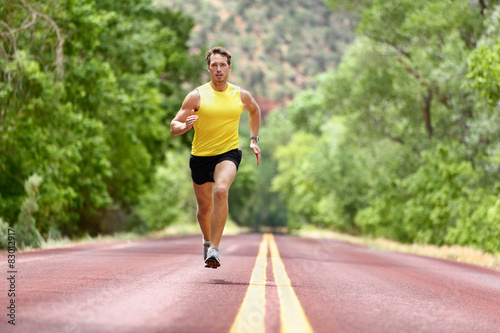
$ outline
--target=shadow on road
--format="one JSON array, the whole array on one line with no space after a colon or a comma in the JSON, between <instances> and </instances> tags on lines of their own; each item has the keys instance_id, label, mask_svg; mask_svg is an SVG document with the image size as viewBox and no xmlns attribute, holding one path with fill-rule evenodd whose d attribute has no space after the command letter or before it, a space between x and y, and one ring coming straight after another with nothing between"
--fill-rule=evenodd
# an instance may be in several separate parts
<instances>
[{"instance_id":1,"label":"shadow on road","mask_svg":"<svg viewBox=\"0 0 500 333\"><path fill-rule=\"evenodd\" d=\"M237 282L227 281L223 279L214 279L210 282L209 282L210 284L223 285L242 285L247 286L249 285L248 281L247 283Z\"/></svg>"}]
</instances>

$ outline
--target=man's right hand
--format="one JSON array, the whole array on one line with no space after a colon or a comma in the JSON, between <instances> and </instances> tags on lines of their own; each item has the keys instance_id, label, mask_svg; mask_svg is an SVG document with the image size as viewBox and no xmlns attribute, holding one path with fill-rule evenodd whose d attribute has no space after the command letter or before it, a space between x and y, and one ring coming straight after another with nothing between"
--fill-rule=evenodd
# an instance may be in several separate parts
<instances>
[{"instance_id":1,"label":"man's right hand","mask_svg":"<svg viewBox=\"0 0 500 333\"><path fill-rule=\"evenodd\" d=\"M190 130L193 126L196 121L198 120L198 116L196 115L194 110L191 110L191 115L187 117L186 122L186 131Z\"/></svg>"},{"instance_id":2,"label":"man's right hand","mask_svg":"<svg viewBox=\"0 0 500 333\"><path fill-rule=\"evenodd\" d=\"M194 90L188 94L184 100L181 108L171 122L170 127L170 131L172 135L181 135L190 130L198 119L198 115L195 115L195 110L199 110L200 106L200 98L198 90Z\"/></svg>"}]
</instances>

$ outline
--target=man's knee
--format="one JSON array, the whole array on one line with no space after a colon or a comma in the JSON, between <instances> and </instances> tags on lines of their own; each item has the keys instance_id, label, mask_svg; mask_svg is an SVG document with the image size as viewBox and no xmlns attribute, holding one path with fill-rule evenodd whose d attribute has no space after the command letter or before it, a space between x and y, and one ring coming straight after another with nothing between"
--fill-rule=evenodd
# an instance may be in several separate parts
<instances>
[{"instance_id":1,"label":"man's knee","mask_svg":"<svg viewBox=\"0 0 500 333\"><path fill-rule=\"evenodd\" d=\"M222 200L227 199L229 190L229 188L228 186L220 185L216 185L214 189L214 195L216 199Z\"/></svg>"},{"instance_id":2,"label":"man's knee","mask_svg":"<svg viewBox=\"0 0 500 333\"><path fill-rule=\"evenodd\" d=\"M211 213L212 207L212 202L210 201L211 202L202 203L198 203L198 214L204 215L209 214Z\"/></svg>"}]
</instances>

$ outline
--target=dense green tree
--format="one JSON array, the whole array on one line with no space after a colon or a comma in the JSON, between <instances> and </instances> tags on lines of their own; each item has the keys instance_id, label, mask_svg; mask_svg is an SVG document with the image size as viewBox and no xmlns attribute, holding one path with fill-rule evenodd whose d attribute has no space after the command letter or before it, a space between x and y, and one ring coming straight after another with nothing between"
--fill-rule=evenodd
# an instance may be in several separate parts
<instances>
[{"instance_id":1,"label":"dense green tree","mask_svg":"<svg viewBox=\"0 0 500 333\"><path fill-rule=\"evenodd\" d=\"M169 142L168 124L186 91L183 83L198 84L200 58L188 55L187 41L193 22L179 13L154 6L149 0L138 0L127 2L83 0L43 1L9 0L0 4L0 15L2 46L0 50L0 170L0 216L11 223L16 221L25 197L24 182L35 172L43 178L39 191L38 210L34 215L37 227L45 237L51 229L60 229L65 234L95 233L113 230L106 217L115 211L129 215L155 174L155 167L164 161L164 152Z\"/></svg>"},{"instance_id":2,"label":"dense green tree","mask_svg":"<svg viewBox=\"0 0 500 333\"><path fill-rule=\"evenodd\" d=\"M498 27L499 9L496 1L473 3L466 1L451 2L447 1L417 2L406 0L384 1L333 1L329 4L334 8L347 11L358 18L356 41L349 48L337 70L317 79L314 88L300 95L286 108L295 132L288 144L279 148L276 154L279 172L273 183L273 189L281 194L287 204L290 226L296 226L296 220L332 227L343 231L387 237L406 242L473 245L488 251L499 251L498 193L500 183L498 85Z\"/></svg>"}]
</instances>

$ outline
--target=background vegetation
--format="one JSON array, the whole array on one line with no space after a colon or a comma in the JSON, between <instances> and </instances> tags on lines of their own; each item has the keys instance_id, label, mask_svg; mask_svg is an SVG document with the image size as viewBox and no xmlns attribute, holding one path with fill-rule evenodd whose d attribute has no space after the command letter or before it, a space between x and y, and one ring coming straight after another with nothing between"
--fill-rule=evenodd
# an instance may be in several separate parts
<instances>
[{"instance_id":1,"label":"background vegetation","mask_svg":"<svg viewBox=\"0 0 500 333\"><path fill-rule=\"evenodd\" d=\"M171 10L158 8L146 0L129 2L80 0L48 1L7 0L0 4L1 35L0 60L0 212L4 224L16 225L20 235L29 239L102 233L133 228L140 230L157 227L156 222L147 220L134 207L141 202L140 198L162 173L158 166L163 165L170 138L168 123L172 113L164 112L178 107L183 97L182 83L199 84L199 69L203 62L199 58L188 54L187 40L193 24L191 19ZM167 196L166 204L175 202L175 196ZM36 245L39 241L27 240Z\"/></svg>"},{"instance_id":2,"label":"background vegetation","mask_svg":"<svg viewBox=\"0 0 500 333\"><path fill-rule=\"evenodd\" d=\"M264 162L257 168L248 147L248 118L243 115L240 135L245 157L231 191L230 215L239 225L299 228L306 223L355 235L379 236L407 243L450 244L470 245L493 253L500 251L500 1L327 0L321 1L190 1L164 0L154 5L145 0L122 3L111 1L7 1L0 5L1 34L0 61L0 233L10 224L23 231L22 243L35 245L48 238L129 230L140 232L160 229L175 221L193 221L195 207L187 164L191 134L172 138L167 127L187 92L205 81L203 50L218 43L227 46L235 56L232 81L250 90L262 102L286 103L267 114L260 136Z\"/></svg>"},{"instance_id":3,"label":"background vegetation","mask_svg":"<svg viewBox=\"0 0 500 333\"><path fill-rule=\"evenodd\" d=\"M195 26L188 43L192 51L196 51L218 45L225 45L231 52L235 59L231 75L233 81L249 90L261 101L270 100L276 102L284 102L293 99L295 95L309 83L315 75L335 67L339 61L345 48L353 40L352 23L348 16L329 11L323 0L243 0L225 1L195 0L156 0L157 4L178 10L194 18ZM264 108L268 111L265 104L261 103Z\"/></svg>"},{"instance_id":4,"label":"background vegetation","mask_svg":"<svg viewBox=\"0 0 500 333\"><path fill-rule=\"evenodd\" d=\"M298 95L285 109L268 120L268 128L275 127L287 120L290 129L288 145L272 145L279 171L273 180L272 189L281 194L288 210L288 225L297 227L306 222L337 229L348 233L379 236L405 242L472 245L492 252L500 250L500 124L499 91L500 9L496 1L450 1L442 0L418 2L408 0L380 1L330 1L331 9L347 11L358 18L355 41L349 48L337 70L317 76L314 87Z\"/></svg>"}]
</instances>

